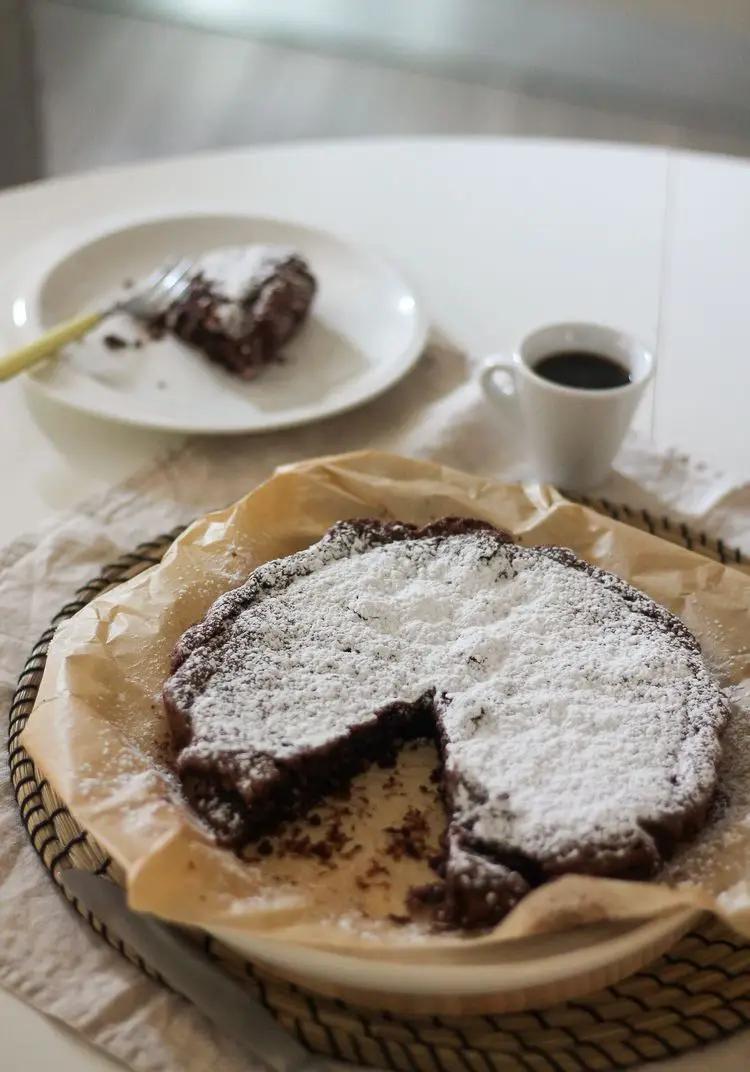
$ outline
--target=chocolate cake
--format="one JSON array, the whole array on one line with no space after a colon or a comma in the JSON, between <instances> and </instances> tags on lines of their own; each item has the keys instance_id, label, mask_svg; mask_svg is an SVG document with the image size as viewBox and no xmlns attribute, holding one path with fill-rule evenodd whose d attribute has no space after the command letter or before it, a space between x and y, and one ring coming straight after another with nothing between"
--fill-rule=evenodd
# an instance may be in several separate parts
<instances>
[{"instance_id":1,"label":"chocolate cake","mask_svg":"<svg viewBox=\"0 0 750 1072\"><path fill-rule=\"evenodd\" d=\"M280 350L297 332L308 314L316 289L316 283L308 265L300 255L284 248L256 245L218 249L204 255L196 261L190 283L184 293L150 324L151 333L157 336L166 331L171 332L235 375L247 380L255 378L264 366L276 359Z\"/></svg>"},{"instance_id":2,"label":"chocolate cake","mask_svg":"<svg viewBox=\"0 0 750 1072\"><path fill-rule=\"evenodd\" d=\"M565 872L644 879L704 823L714 790L727 701L704 665L697 641L677 618L629 585L558 547L523 547L484 522L446 518L425 528L368 520L339 523L309 549L258 567L243 586L221 597L177 645L164 694L179 775L188 799L224 845L239 847L272 831L373 762L388 762L405 739L433 737L441 757L440 782L448 820L439 882L414 896L437 904L438 916L453 926L472 927L495 923L532 888Z\"/></svg>"}]
</instances>

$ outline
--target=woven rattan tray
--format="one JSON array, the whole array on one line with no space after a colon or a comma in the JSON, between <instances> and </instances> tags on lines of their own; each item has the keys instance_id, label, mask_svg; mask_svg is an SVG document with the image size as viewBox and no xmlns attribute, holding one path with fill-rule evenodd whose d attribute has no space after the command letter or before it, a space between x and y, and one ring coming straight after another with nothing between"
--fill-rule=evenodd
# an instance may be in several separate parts
<instances>
[{"instance_id":1,"label":"woven rattan tray","mask_svg":"<svg viewBox=\"0 0 750 1072\"><path fill-rule=\"evenodd\" d=\"M245 980L249 993L263 1002L288 1029L296 1033L312 1050L345 1060L409 1072L485 1072L519 1070L530 1072L603 1072L634 1067L646 1061L673 1056L725 1036L750 1023L750 946L712 920L683 938L659 960L620 983L575 1001L520 1014L464 1017L400 1017L328 999L274 979L207 938L207 950ZM106 567L65 605L33 648L20 677L10 709L8 746L11 776L21 818L39 858L60 889L60 872L71 865L118 877L115 866L89 834L79 826L19 744L19 736L31 712L55 628L100 593L157 563L178 532L172 532L144 544ZM598 511L745 571L750 568L739 551L669 519L601 500L581 500ZM159 976L77 900L72 905L104 939L154 978Z\"/></svg>"}]
</instances>

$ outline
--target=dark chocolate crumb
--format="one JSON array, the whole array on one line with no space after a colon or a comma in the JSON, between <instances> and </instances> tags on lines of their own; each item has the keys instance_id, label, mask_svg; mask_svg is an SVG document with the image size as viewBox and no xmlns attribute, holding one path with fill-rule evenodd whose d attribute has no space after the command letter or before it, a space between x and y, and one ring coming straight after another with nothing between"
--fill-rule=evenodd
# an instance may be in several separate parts
<instances>
[{"instance_id":1,"label":"dark chocolate crumb","mask_svg":"<svg viewBox=\"0 0 750 1072\"><path fill-rule=\"evenodd\" d=\"M420 886L415 886L409 892L409 907L417 908L421 905L437 905L441 904L445 896L445 886L441 883L433 883Z\"/></svg>"},{"instance_id":2,"label":"dark chocolate crumb","mask_svg":"<svg viewBox=\"0 0 750 1072\"><path fill-rule=\"evenodd\" d=\"M105 346L111 350L118 350L126 348L128 346L128 342L120 336L115 334L106 334L103 340Z\"/></svg>"},{"instance_id":3,"label":"dark chocolate crumb","mask_svg":"<svg viewBox=\"0 0 750 1072\"><path fill-rule=\"evenodd\" d=\"M362 851L362 845L356 844L345 850L341 850L339 854L341 858L347 860L351 859Z\"/></svg>"},{"instance_id":4,"label":"dark chocolate crumb","mask_svg":"<svg viewBox=\"0 0 750 1072\"><path fill-rule=\"evenodd\" d=\"M151 339L157 341L164 337L166 329L163 323L155 321L150 321L147 325L147 331Z\"/></svg>"},{"instance_id":5,"label":"dark chocolate crumb","mask_svg":"<svg viewBox=\"0 0 750 1072\"><path fill-rule=\"evenodd\" d=\"M365 877L369 878L373 878L380 875L387 876L391 875L389 869L374 858L371 860L365 873Z\"/></svg>"},{"instance_id":6,"label":"dark chocolate crumb","mask_svg":"<svg viewBox=\"0 0 750 1072\"><path fill-rule=\"evenodd\" d=\"M405 813L401 825L386 827L385 832L388 836L387 852L393 859L398 860L405 856L414 859L423 859L433 850L428 850L427 839L429 832L428 824L424 815L419 809L410 806Z\"/></svg>"}]
</instances>

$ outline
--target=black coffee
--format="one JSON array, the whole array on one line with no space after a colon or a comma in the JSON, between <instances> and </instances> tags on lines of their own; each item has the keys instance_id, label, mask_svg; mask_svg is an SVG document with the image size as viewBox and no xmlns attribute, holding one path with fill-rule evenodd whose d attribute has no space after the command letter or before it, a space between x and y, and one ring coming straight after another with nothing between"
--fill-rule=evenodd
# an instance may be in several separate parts
<instances>
[{"instance_id":1,"label":"black coffee","mask_svg":"<svg viewBox=\"0 0 750 1072\"><path fill-rule=\"evenodd\" d=\"M570 350L550 354L534 365L534 371L544 379L567 387L595 390L608 389L623 386L631 382L630 371L612 358L591 352Z\"/></svg>"}]
</instances>

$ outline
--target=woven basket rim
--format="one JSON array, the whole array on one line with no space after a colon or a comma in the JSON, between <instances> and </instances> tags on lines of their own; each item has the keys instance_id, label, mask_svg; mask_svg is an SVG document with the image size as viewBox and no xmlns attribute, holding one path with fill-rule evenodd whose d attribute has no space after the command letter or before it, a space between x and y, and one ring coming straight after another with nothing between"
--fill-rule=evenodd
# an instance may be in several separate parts
<instances>
[{"instance_id":1,"label":"woven basket rim","mask_svg":"<svg viewBox=\"0 0 750 1072\"><path fill-rule=\"evenodd\" d=\"M637 972L622 983L577 1002L569 1002L541 1011L480 1017L430 1017L423 1022L364 1010L275 981L207 937L205 949L246 980L250 992L261 1000L312 1049L340 1059L390 1068L472 1072L481 1064L490 1069L564 1069L601 1070L630 1068L645 1061L676 1055L750 1025L750 947L714 921L692 932L658 962L658 969ZM21 674L10 706L8 741L11 778L22 821L33 846L53 880L89 925L115 948L157 981L160 976L61 886L60 872L71 865L119 878L115 864L88 833L78 825L20 745L19 736L31 712L46 661L48 648L57 627L104 591L160 562L167 548L185 527L181 527L145 542L108 565L61 608L33 648ZM578 496L575 500L602 513L734 567L750 569L741 551L673 519L605 500ZM481 1022L484 1035L475 1036L476 1022Z\"/></svg>"}]
</instances>

